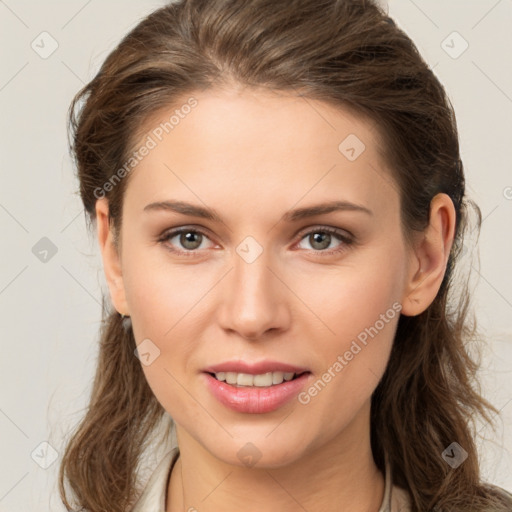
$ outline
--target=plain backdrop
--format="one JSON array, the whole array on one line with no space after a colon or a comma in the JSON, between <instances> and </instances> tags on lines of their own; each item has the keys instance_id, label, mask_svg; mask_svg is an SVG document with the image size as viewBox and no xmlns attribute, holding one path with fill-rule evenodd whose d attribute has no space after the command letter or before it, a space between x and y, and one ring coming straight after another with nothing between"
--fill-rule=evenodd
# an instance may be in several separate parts
<instances>
[{"instance_id":1,"label":"plain backdrop","mask_svg":"<svg viewBox=\"0 0 512 512\"><path fill-rule=\"evenodd\" d=\"M95 234L88 233L67 146L66 113L73 95L95 75L107 54L138 20L165 2L153 0L74 0L68 1L0 0L1 67L0 72L0 168L1 176L0 199L1 255L0 278L0 434L0 512L28 510L35 512L64 510L57 494L56 478L66 433L80 420L86 406L95 366L102 294L106 289ZM487 338L483 355L481 375L483 393L500 411L496 432L482 426L479 444L484 478L512 491L512 167L512 0L390 0L389 13L417 44L418 48L446 88L456 111L469 194L480 206L484 218L479 245L480 261L474 260L474 305L481 330Z\"/></svg>"}]
</instances>

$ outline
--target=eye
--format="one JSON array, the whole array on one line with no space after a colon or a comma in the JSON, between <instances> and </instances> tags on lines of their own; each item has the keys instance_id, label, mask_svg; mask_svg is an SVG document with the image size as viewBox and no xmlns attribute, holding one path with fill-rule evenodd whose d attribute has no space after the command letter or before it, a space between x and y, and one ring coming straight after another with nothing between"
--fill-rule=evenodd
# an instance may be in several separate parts
<instances>
[{"instance_id":1,"label":"eye","mask_svg":"<svg viewBox=\"0 0 512 512\"><path fill-rule=\"evenodd\" d=\"M350 245L354 243L353 237L337 229L329 227L319 227L305 233L302 238L301 241L307 240L313 248L312 250L316 252L320 252L328 254L332 254L341 252L347 250ZM328 250L334 240L338 239L341 243L333 249Z\"/></svg>"},{"instance_id":2,"label":"eye","mask_svg":"<svg viewBox=\"0 0 512 512\"><path fill-rule=\"evenodd\" d=\"M183 254L187 256L194 256L195 251L206 248L201 246L205 240L210 240L203 232L192 228L182 227L165 232L158 240L159 242L165 244L171 251ZM172 243L171 242L174 238L178 238L176 242ZM178 249L175 249L176 244L178 244Z\"/></svg>"},{"instance_id":3,"label":"eye","mask_svg":"<svg viewBox=\"0 0 512 512\"><path fill-rule=\"evenodd\" d=\"M322 253L326 255L339 253L348 249L354 242L352 235L334 228L324 226L310 230L302 235L300 243L306 240L311 244L312 251L318 253ZM166 248L173 252L186 256L195 256L199 250L207 249L202 243L209 239L207 235L198 229L186 227L181 227L164 232L162 236L158 238L158 242L164 244ZM337 239L340 243L335 248L331 248L331 244ZM171 241L177 239L174 243Z\"/></svg>"}]
</instances>

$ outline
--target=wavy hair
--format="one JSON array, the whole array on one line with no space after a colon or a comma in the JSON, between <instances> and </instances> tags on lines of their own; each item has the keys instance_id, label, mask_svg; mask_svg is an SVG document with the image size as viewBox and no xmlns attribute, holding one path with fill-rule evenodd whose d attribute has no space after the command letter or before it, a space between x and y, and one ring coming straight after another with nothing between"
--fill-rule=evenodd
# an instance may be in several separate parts
<instances>
[{"instance_id":1,"label":"wavy hair","mask_svg":"<svg viewBox=\"0 0 512 512\"><path fill-rule=\"evenodd\" d=\"M481 223L480 209L467 198L455 114L443 87L412 41L374 0L182 0L160 8L139 22L107 57L96 76L75 95L69 110L70 149L76 165L80 192L89 226L94 225L98 189L109 199L109 221L115 233L120 233L123 197L130 175L113 187L103 187L128 160L148 118L197 91L223 87L248 87L290 92L346 109L375 122L380 138L382 156L400 193L402 227L406 238L428 226L430 201L438 192L449 194L456 211L456 233L444 278L435 300L421 315L400 318L387 370L371 398L371 445L376 464L382 471L387 453L395 483L410 492L413 511L511 511L511 502L499 489L481 482L475 436L475 418L491 423L491 413L497 412L480 394L476 378L478 365L470 356L466 343L477 331L470 307L467 278L453 293L455 264L460 255L471 207L476 213L478 231ZM146 440L166 413L151 391L135 354L133 331L125 332L116 311L104 311L100 335L98 364L86 413L68 441L59 472L60 497L70 511L69 490L79 510L94 512L126 512L141 492L138 471ZM455 440L469 453L466 461L454 470L441 458L441 452Z\"/></svg>"}]
</instances>

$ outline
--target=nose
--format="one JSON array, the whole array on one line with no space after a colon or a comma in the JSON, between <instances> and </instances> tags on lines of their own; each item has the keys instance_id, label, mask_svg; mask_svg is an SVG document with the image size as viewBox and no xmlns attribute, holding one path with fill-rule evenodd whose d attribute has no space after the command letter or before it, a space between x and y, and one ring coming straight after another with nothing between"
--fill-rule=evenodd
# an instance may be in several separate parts
<instances>
[{"instance_id":1,"label":"nose","mask_svg":"<svg viewBox=\"0 0 512 512\"><path fill-rule=\"evenodd\" d=\"M286 295L287 288L279 276L278 266L272 265L265 251L254 261L248 262L237 254L234 255L232 271L228 275L223 287L221 303L218 312L218 318L222 328L228 331L232 331L247 340L256 341L263 339L271 331L278 332L288 329L290 317Z\"/></svg>"}]
</instances>

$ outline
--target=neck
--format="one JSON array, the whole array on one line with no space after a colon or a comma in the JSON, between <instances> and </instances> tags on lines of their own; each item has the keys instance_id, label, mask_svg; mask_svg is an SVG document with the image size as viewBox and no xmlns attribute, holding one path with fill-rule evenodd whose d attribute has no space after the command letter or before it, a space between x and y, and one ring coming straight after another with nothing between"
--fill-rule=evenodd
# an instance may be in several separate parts
<instances>
[{"instance_id":1,"label":"neck","mask_svg":"<svg viewBox=\"0 0 512 512\"><path fill-rule=\"evenodd\" d=\"M379 509L384 495L384 477L375 464L371 451L369 431L369 406L341 434L316 449L309 451L290 464L275 468L241 467L225 463L214 457L193 439L178 429L180 456L175 465L170 478L166 512L212 512L220 510L231 512L242 510L265 510L271 512L295 512L302 509L311 512L329 511L374 512Z\"/></svg>"}]
</instances>

